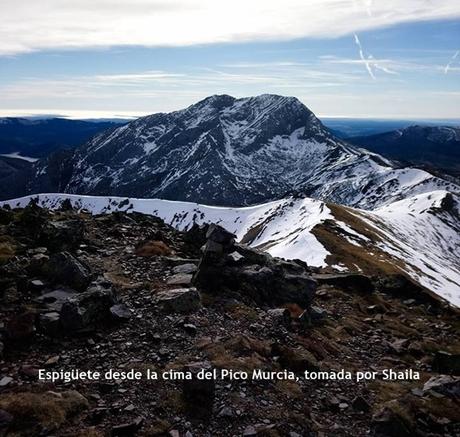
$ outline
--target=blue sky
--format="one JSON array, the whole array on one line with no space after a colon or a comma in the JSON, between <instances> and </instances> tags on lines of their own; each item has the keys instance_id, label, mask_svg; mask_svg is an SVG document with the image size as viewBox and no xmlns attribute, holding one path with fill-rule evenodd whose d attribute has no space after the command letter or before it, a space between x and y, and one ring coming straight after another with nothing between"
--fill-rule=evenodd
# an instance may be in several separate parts
<instances>
[{"instance_id":1,"label":"blue sky","mask_svg":"<svg viewBox=\"0 0 460 437\"><path fill-rule=\"evenodd\" d=\"M437 3L423 0L406 0L402 2L363 0L260 1L254 0L248 11L241 1L176 0L166 4L155 0L99 0L95 9L88 0L75 0L72 11L55 0L47 1L49 10L27 10L18 6L18 1L5 0L0 7L1 17L9 17L0 30L0 115L61 114L76 117L95 117L132 116L179 109L211 94L230 94L238 97L268 93L296 96L319 116L423 119L444 118L460 118L460 8L457 1L441 0ZM230 9L214 9L217 3Z\"/></svg>"}]
</instances>

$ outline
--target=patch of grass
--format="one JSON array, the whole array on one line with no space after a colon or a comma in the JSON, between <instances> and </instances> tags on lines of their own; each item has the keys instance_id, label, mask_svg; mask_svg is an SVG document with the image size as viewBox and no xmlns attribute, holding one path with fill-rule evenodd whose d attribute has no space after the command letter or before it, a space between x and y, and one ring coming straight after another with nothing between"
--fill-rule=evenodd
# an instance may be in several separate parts
<instances>
[{"instance_id":1,"label":"patch of grass","mask_svg":"<svg viewBox=\"0 0 460 437\"><path fill-rule=\"evenodd\" d=\"M235 304L226 305L225 309L227 313L237 319L245 319L249 321L253 322L259 319L259 313L255 309L243 304L239 303Z\"/></svg>"},{"instance_id":2,"label":"patch of grass","mask_svg":"<svg viewBox=\"0 0 460 437\"><path fill-rule=\"evenodd\" d=\"M137 256L143 257L158 256L168 256L173 254L174 252L165 242L158 240L152 240L154 241L149 241L137 247L135 252Z\"/></svg>"},{"instance_id":3,"label":"patch of grass","mask_svg":"<svg viewBox=\"0 0 460 437\"><path fill-rule=\"evenodd\" d=\"M161 419L155 419L151 424L147 425L146 429L139 434L143 437L160 437L167 436L172 426L169 422Z\"/></svg>"},{"instance_id":4,"label":"patch of grass","mask_svg":"<svg viewBox=\"0 0 460 437\"><path fill-rule=\"evenodd\" d=\"M4 264L8 261L15 256L16 250L16 248L11 238L7 236L0 236L0 265Z\"/></svg>"},{"instance_id":5,"label":"patch of grass","mask_svg":"<svg viewBox=\"0 0 460 437\"><path fill-rule=\"evenodd\" d=\"M183 413L185 409L184 402L180 391L172 389L171 387L167 387L162 393L159 398L160 400L159 405L166 411L172 411L176 413Z\"/></svg>"},{"instance_id":6,"label":"patch of grass","mask_svg":"<svg viewBox=\"0 0 460 437\"><path fill-rule=\"evenodd\" d=\"M208 343L203 348L208 357L215 367L249 371L259 368L267 368L266 357L270 356L270 345L266 342L247 336L237 335L217 343Z\"/></svg>"},{"instance_id":7,"label":"patch of grass","mask_svg":"<svg viewBox=\"0 0 460 437\"><path fill-rule=\"evenodd\" d=\"M372 275L384 275L399 274L403 273L403 265L401 261L392 257L377 247L377 244L386 238L376 228L372 227L357 215L355 211L351 212L348 208L341 206L332 204L328 204L328 208L330 209L336 220L346 223L350 227L356 232L370 240L370 244L363 240L362 245L358 246L349 242L341 229L336 224L334 220L327 220L323 223L314 227L312 232L323 246L332 254L328 256L327 262L332 265L343 264L351 271L356 271L358 266L365 274Z\"/></svg>"},{"instance_id":8,"label":"patch of grass","mask_svg":"<svg viewBox=\"0 0 460 437\"><path fill-rule=\"evenodd\" d=\"M376 405L383 404L397 398L401 397L409 392L410 388L407 386L397 382L389 381L374 380L369 382L368 387L375 394L376 398Z\"/></svg>"},{"instance_id":9,"label":"patch of grass","mask_svg":"<svg viewBox=\"0 0 460 437\"><path fill-rule=\"evenodd\" d=\"M303 395L301 388L297 382L289 380L280 380L275 383L276 390L289 398L294 399L298 399L302 397Z\"/></svg>"},{"instance_id":10,"label":"patch of grass","mask_svg":"<svg viewBox=\"0 0 460 437\"><path fill-rule=\"evenodd\" d=\"M56 429L63 425L69 417L80 412L88 407L88 402L82 395L75 391L69 391L60 393L50 392L40 393L24 392L3 394L0 400L0 408L12 414L14 418L13 429L19 430L29 429L37 426L52 429ZM25 435L30 431L27 431Z\"/></svg>"}]
</instances>

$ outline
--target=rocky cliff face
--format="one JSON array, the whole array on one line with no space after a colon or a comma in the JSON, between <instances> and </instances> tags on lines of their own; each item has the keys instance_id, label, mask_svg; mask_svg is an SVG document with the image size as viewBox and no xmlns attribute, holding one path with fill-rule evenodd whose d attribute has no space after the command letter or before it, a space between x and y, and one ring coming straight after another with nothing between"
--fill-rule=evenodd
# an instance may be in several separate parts
<instances>
[{"instance_id":1,"label":"rocky cliff face","mask_svg":"<svg viewBox=\"0 0 460 437\"><path fill-rule=\"evenodd\" d=\"M31 205L24 209L0 209L0 313L1 319L0 432L18 435L110 435L114 436L207 435L291 435L451 436L460 433L458 403L460 364L459 314L438 298L420 292L420 288L405 276L383 273L374 277L356 273L331 273L299 261L285 261L236 242L233 235L217 225L193 226L184 233L147 214L118 212L97 216L74 210L68 200L53 212ZM39 368L47 372L63 370L141 372L142 380L119 381L109 380L38 381ZM358 369L376 372L375 380L308 379L305 374L348 372L353 375ZM198 371L248 372L249 379L197 379ZM170 374L175 371L191 372L192 378L184 381L171 379L145 380L146 371Z\"/></svg>"},{"instance_id":2,"label":"rocky cliff face","mask_svg":"<svg viewBox=\"0 0 460 437\"><path fill-rule=\"evenodd\" d=\"M421 170L393 168L391 162L369 152L355 148L332 135L307 107L295 98L270 95L239 99L224 95L210 97L186 109L167 114L157 114L139 119L119 128L99 135L75 152L71 160L71 172L66 184L53 190L49 180L63 180L58 168L52 168L45 160L36 166L35 176L28 188L34 192L53 191L97 195L112 195L192 201L213 205L247 205L280 198L288 192L299 191L312 197L367 209L371 209L412 195L440 189L459 191L459 187Z\"/></svg>"}]
</instances>

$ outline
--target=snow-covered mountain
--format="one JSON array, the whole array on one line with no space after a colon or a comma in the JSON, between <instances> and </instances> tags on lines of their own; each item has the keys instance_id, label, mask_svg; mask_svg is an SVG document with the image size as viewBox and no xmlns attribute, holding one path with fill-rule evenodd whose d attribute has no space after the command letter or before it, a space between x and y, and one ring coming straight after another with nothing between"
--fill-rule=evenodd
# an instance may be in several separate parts
<instances>
[{"instance_id":1,"label":"snow-covered mountain","mask_svg":"<svg viewBox=\"0 0 460 437\"><path fill-rule=\"evenodd\" d=\"M420 284L460 307L460 197L444 191L435 191L414 196L371 211L355 209L308 198L291 197L255 206L236 208L207 206L194 203L149 199L83 196L63 194L42 194L3 202L13 207L24 207L34 198L40 206L59 209L64 199L69 199L75 208L84 209L97 214L118 211L134 211L156 215L180 230L189 229L193 223L218 223L237 235L239 240L250 245L267 251L273 255L290 259L302 259L312 266L328 266L339 271L360 271L372 275L399 273L407 274Z\"/></svg>"},{"instance_id":2,"label":"snow-covered mountain","mask_svg":"<svg viewBox=\"0 0 460 437\"><path fill-rule=\"evenodd\" d=\"M356 148L333 136L306 106L295 98L270 95L238 99L225 95L210 97L183 110L167 114L161 113L141 118L121 127L99 134L84 146L76 150L71 158L57 166L55 159L42 161L35 166L35 174L28 186L30 192L61 191L72 193L95 195L115 195L190 201L216 205L249 205L281 198L288 192L299 191L310 197L365 209L373 209L401 199L436 190L446 190L459 193L460 187L421 170L395 168L391 162L373 153Z\"/></svg>"}]
</instances>

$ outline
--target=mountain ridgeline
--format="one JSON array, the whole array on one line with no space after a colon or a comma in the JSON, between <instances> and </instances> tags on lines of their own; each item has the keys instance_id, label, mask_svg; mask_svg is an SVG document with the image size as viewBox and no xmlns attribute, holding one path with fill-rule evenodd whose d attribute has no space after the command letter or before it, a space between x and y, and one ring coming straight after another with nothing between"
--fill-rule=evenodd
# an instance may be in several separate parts
<instances>
[{"instance_id":1,"label":"mountain ridgeline","mask_svg":"<svg viewBox=\"0 0 460 437\"><path fill-rule=\"evenodd\" d=\"M16 153L24 156L36 158L42 158L56 151L70 149L79 146L87 141L93 136L103 131L119 126L120 123L109 121L99 121L73 120L61 118L33 119L25 118L6 117L8 118L0 118L0 154L9 154Z\"/></svg>"},{"instance_id":2,"label":"mountain ridgeline","mask_svg":"<svg viewBox=\"0 0 460 437\"><path fill-rule=\"evenodd\" d=\"M34 165L24 187L6 197L43 192L61 192L94 195L123 196L189 201L214 205L243 206L281 198L288 193L299 192L310 197L365 209L373 209L415 195L437 190L460 192L458 186L422 170L397 168L391 161L336 138L305 105L295 98L270 95L238 99L224 94L207 98L183 110L144 117L117 128L100 133L83 146L61 156L52 155Z\"/></svg>"},{"instance_id":3,"label":"mountain ridgeline","mask_svg":"<svg viewBox=\"0 0 460 437\"><path fill-rule=\"evenodd\" d=\"M422 166L431 169L439 169L459 177L460 175L460 128L451 126L423 126L415 125L409 127L375 135L355 137L347 140L358 146L363 147L374 152L382 154L390 158L415 165Z\"/></svg>"}]
</instances>

